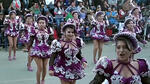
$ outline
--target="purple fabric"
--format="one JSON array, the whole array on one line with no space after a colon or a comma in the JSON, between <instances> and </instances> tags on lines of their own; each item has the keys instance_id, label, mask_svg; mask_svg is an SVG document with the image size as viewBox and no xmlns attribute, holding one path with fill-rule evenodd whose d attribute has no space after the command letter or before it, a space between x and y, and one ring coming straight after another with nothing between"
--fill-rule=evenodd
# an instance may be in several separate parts
<instances>
[{"instance_id":1,"label":"purple fabric","mask_svg":"<svg viewBox=\"0 0 150 84\"><path fill-rule=\"evenodd\" d=\"M62 43L60 42L64 43L62 47L61 46L61 51L59 51L56 60L55 58L54 67L54 75L60 78L61 79L66 80L64 81L68 81L77 80L83 78L85 76L84 69L82 65L82 61L79 60L76 56L80 49L81 45L80 43L81 43L79 39L77 39L75 44L73 41L69 42L68 42L61 40L58 42ZM72 50L71 48L70 50L69 44L73 46ZM83 61L85 61L84 58Z\"/></svg>"},{"instance_id":2,"label":"purple fabric","mask_svg":"<svg viewBox=\"0 0 150 84\"><path fill-rule=\"evenodd\" d=\"M28 43L30 39L30 36L34 34L31 33L36 29L34 28L36 27L32 26L25 24L23 32L21 36L20 37L20 42L24 43Z\"/></svg>"},{"instance_id":3,"label":"purple fabric","mask_svg":"<svg viewBox=\"0 0 150 84\"><path fill-rule=\"evenodd\" d=\"M102 41L106 42L110 40L108 36L106 34L104 30L104 27L105 25L96 24L98 25L92 29L90 33L90 35L93 39L98 40L104 40Z\"/></svg>"},{"instance_id":4,"label":"purple fabric","mask_svg":"<svg viewBox=\"0 0 150 84\"><path fill-rule=\"evenodd\" d=\"M82 58L81 62L83 63L84 62L88 63L87 62L85 58Z\"/></svg>"},{"instance_id":5,"label":"purple fabric","mask_svg":"<svg viewBox=\"0 0 150 84\"><path fill-rule=\"evenodd\" d=\"M49 66L49 70L50 70L54 71L54 67L53 66Z\"/></svg>"},{"instance_id":6,"label":"purple fabric","mask_svg":"<svg viewBox=\"0 0 150 84\"><path fill-rule=\"evenodd\" d=\"M30 56L34 57L45 58L49 58L51 55L50 49L51 51L50 46L47 42L48 42L49 34L51 34L47 32L49 31L45 29L46 30L37 30L31 31L34 33L31 35L35 36L34 42L32 46Z\"/></svg>"},{"instance_id":7,"label":"purple fabric","mask_svg":"<svg viewBox=\"0 0 150 84\"><path fill-rule=\"evenodd\" d=\"M15 22L10 21L12 20L8 20L4 22L4 24L8 24L8 26L6 30L5 29L5 34L9 36L18 36L19 34L19 29L17 27L19 26L16 26L20 23L19 22L18 20L15 20Z\"/></svg>"},{"instance_id":8,"label":"purple fabric","mask_svg":"<svg viewBox=\"0 0 150 84\"><path fill-rule=\"evenodd\" d=\"M95 69L96 69L96 72L99 72L100 75L104 74L104 76L108 79L109 83L110 84L117 84L115 83L119 84L117 83L122 84L133 84L133 81L135 81L135 84L142 84L138 82L141 82L141 73L145 73L149 71L148 66L145 60L143 59L137 59L138 61L139 67L138 71L136 70L138 73L139 74L135 75L133 73L133 76L139 77L135 79L136 78L132 77L126 78L122 76L118 73L114 73L115 71L112 64L112 61L116 61L115 60L111 60L111 61L108 59L107 58L107 63L108 63L106 68L105 69L103 64L102 66L103 63L99 62L101 63L97 65ZM131 69L134 69L134 67L135 66L131 65L133 68ZM118 76L122 78L120 78L118 80ZM106 74L109 74L107 77ZM129 62L127 65L130 64ZM118 82L114 82L117 81L118 81ZM126 64L125 65L126 67ZM114 78L115 77L117 78Z\"/></svg>"}]
</instances>

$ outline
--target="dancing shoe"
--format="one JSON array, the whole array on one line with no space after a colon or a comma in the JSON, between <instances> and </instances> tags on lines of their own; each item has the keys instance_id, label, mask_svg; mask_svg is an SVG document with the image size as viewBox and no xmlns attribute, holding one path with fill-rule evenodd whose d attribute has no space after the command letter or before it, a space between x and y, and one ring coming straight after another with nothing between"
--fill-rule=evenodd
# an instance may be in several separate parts
<instances>
[{"instance_id":1,"label":"dancing shoe","mask_svg":"<svg viewBox=\"0 0 150 84\"><path fill-rule=\"evenodd\" d=\"M27 70L29 71L33 71L33 69L30 65L29 67L27 63Z\"/></svg>"},{"instance_id":2,"label":"dancing shoe","mask_svg":"<svg viewBox=\"0 0 150 84\"><path fill-rule=\"evenodd\" d=\"M94 64L98 63L97 62L95 58L94 60Z\"/></svg>"},{"instance_id":3,"label":"dancing shoe","mask_svg":"<svg viewBox=\"0 0 150 84\"><path fill-rule=\"evenodd\" d=\"M8 60L11 61L12 61L12 57L10 56L8 56Z\"/></svg>"},{"instance_id":4,"label":"dancing shoe","mask_svg":"<svg viewBox=\"0 0 150 84\"><path fill-rule=\"evenodd\" d=\"M41 80L41 84L45 84L45 80Z\"/></svg>"},{"instance_id":5,"label":"dancing shoe","mask_svg":"<svg viewBox=\"0 0 150 84\"><path fill-rule=\"evenodd\" d=\"M16 60L16 56L15 57L14 55L13 60Z\"/></svg>"}]
</instances>

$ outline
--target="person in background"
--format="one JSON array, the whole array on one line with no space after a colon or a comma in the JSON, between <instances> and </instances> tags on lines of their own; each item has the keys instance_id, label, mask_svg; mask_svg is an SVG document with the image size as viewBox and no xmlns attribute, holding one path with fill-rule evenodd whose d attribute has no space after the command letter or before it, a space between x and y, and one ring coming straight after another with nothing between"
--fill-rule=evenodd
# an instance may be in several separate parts
<instances>
[{"instance_id":1,"label":"person in background","mask_svg":"<svg viewBox=\"0 0 150 84\"><path fill-rule=\"evenodd\" d=\"M96 65L97 59L96 61L97 50L98 52L98 59L101 57L103 45L104 45L104 42L106 42L110 40L108 36L106 35L105 30L105 29L107 25L105 20L104 19L104 13L100 11L98 12L97 13L95 19L96 19L95 23L93 20L92 25L92 30L90 32L90 36L92 37L94 46L93 51L93 60Z\"/></svg>"},{"instance_id":2,"label":"person in background","mask_svg":"<svg viewBox=\"0 0 150 84\"><path fill-rule=\"evenodd\" d=\"M23 25L22 32L20 34L20 40L25 46L26 47L22 50L25 52L28 52L28 56L27 69L29 71L33 71L32 66L31 68L31 63L33 60L33 59L30 55L30 50L29 48L29 52L27 46L30 40L30 36L32 36L32 31L34 31L35 30L34 21L33 15L30 14L26 14L25 19L25 24Z\"/></svg>"},{"instance_id":3,"label":"person in background","mask_svg":"<svg viewBox=\"0 0 150 84\"><path fill-rule=\"evenodd\" d=\"M72 12L73 11L78 11L79 13L79 10L76 6L76 1L75 0L71 0L71 5L68 7L67 7L65 11L67 14Z\"/></svg>"},{"instance_id":4,"label":"person in background","mask_svg":"<svg viewBox=\"0 0 150 84\"><path fill-rule=\"evenodd\" d=\"M60 29L60 23L64 21L65 12L63 7L60 1L57 1L56 4L56 8L55 6L54 12L56 24L58 29Z\"/></svg>"},{"instance_id":5,"label":"person in background","mask_svg":"<svg viewBox=\"0 0 150 84\"><path fill-rule=\"evenodd\" d=\"M17 42L17 38L19 34L19 29L21 21L21 18L17 18L16 16L16 12L17 11L13 10L9 12L9 18L5 18L4 23L4 25L7 25L5 32L6 36L7 35L9 43L9 53L8 60L11 61L13 60L11 59L16 60L16 54ZM13 55L13 59L11 55L11 54L12 48L14 53Z\"/></svg>"},{"instance_id":6,"label":"person in background","mask_svg":"<svg viewBox=\"0 0 150 84\"><path fill-rule=\"evenodd\" d=\"M31 34L30 40L28 46L28 51L30 48L30 55L32 58L33 56L37 66L36 78L37 84L45 84L45 78L47 70L47 66L48 60L49 59L51 55L50 50L51 50L50 47L53 35L53 33L54 33L52 29L47 27L48 23L48 20L46 16L40 16L37 18L38 28L39 29L34 29L36 30L32 31L32 36ZM42 75L42 79L41 77Z\"/></svg>"}]
</instances>

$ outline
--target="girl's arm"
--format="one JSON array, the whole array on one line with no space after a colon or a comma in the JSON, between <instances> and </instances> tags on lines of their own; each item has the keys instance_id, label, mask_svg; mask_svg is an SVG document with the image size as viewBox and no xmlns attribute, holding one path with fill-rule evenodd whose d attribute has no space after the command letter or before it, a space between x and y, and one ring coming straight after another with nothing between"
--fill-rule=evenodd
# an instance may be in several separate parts
<instances>
[{"instance_id":1,"label":"girl's arm","mask_svg":"<svg viewBox=\"0 0 150 84\"><path fill-rule=\"evenodd\" d=\"M150 78L148 77L143 77L141 78L142 84L150 84Z\"/></svg>"},{"instance_id":2,"label":"girl's arm","mask_svg":"<svg viewBox=\"0 0 150 84\"><path fill-rule=\"evenodd\" d=\"M84 57L83 58L81 54L82 54L81 50L80 49L79 52L76 56L80 61L84 62L88 63L87 62Z\"/></svg>"},{"instance_id":3,"label":"girl's arm","mask_svg":"<svg viewBox=\"0 0 150 84\"><path fill-rule=\"evenodd\" d=\"M50 46L53 40L54 40L54 36L53 35L49 35L48 42L48 43Z\"/></svg>"},{"instance_id":4,"label":"girl's arm","mask_svg":"<svg viewBox=\"0 0 150 84\"><path fill-rule=\"evenodd\" d=\"M30 39L28 45L28 51L32 46L33 42L35 38L35 36L30 36Z\"/></svg>"},{"instance_id":5,"label":"girl's arm","mask_svg":"<svg viewBox=\"0 0 150 84\"><path fill-rule=\"evenodd\" d=\"M49 61L49 70L53 70L52 71L54 70L53 65L54 65L54 61L57 55L57 53L52 53L52 54Z\"/></svg>"}]
</instances>

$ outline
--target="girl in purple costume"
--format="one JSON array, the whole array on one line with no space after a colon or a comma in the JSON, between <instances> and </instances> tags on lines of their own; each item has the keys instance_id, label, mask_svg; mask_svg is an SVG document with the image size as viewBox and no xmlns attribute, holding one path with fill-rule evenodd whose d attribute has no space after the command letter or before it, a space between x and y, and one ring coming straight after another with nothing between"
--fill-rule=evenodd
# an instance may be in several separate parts
<instances>
[{"instance_id":1,"label":"girl in purple costume","mask_svg":"<svg viewBox=\"0 0 150 84\"><path fill-rule=\"evenodd\" d=\"M97 49L98 51L98 60L101 56L102 52L102 48L104 44L104 42L105 42L109 41L109 37L107 35L106 37L105 28L107 25L104 23L107 23L103 20L104 16L103 12L99 11L98 13L97 11L96 18L96 22L94 22L92 23L93 27L90 33L90 35L93 39L94 46L93 53L93 59L94 63L96 63L96 59Z\"/></svg>"},{"instance_id":2,"label":"girl in purple costume","mask_svg":"<svg viewBox=\"0 0 150 84\"><path fill-rule=\"evenodd\" d=\"M107 79L109 83L107 84L150 84L150 79L149 81L150 73L150 66L146 60L144 59L132 59L132 56L134 56L135 52L138 47L138 44L136 39L133 35L129 33L123 32L124 33L119 33L115 35L114 39L116 44L116 48L117 58L114 60L110 60L107 58L106 57L100 58L95 67L94 70L96 72L96 76L94 78L90 83L91 84L102 84L102 82L106 79Z\"/></svg>"},{"instance_id":3,"label":"girl in purple costume","mask_svg":"<svg viewBox=\"0 0 150 84\"><path fill-rule=\"evenodd\" d=\"M39 16L37 20L38 25L38 29L35 29L35 31L32 31L32 35L33 34L30 38L30 43L29 41L28 49L30 49L30 56L33 57L34 57L34 59L37 65L37 72L36 74L37 84L44 84L46 74L47 70L47 65L48 59L49 59L51 54L50 51L50 45L52 40L51 38L53 35L53 30L51 28L47 28L48 21L47 17L43 16ZM42 74L42 79L40 79L40 77Z\"/></svg>"},{"instance_id":4,"label":"girl in purple costume","mask_svg":"<svg viewBox=\"0 0 150 84\"><path fill-rule=\"evenodd\" d=\"M140 9L138 8L134 8L131 12L131 16L130 14L131 19L134 21L136 28L135 26L135 31L136 35L140 38L143 38L143 34L141 33L143 33L143 29L141 29L145 27L142 27L145 25L143 24L142 23L142 15L140 13ZM146 44L147 44L147 41L143 40L142 39L141 43Z\"/></svg>"},{"instance_id":5,"label":"girl in purple costume","mask_svg":"<svg viewBox=\"0 0 150 84\"><path fill-rule=\"evenodd\" d=\"M33 30L34 32L35 28L33 25L35 23L33 22L34 20L32 15L31 14L27 14L25 17L25 24L23 26L22 33L21 31L20 41L24 43L25 47L24 51L26 51L28 51L28 61L27 66L28 71L33 71L32 66L31 68L31 63L33 59L34 58L30 56L30 49L29 52L27 48L27 44L29 43L30 37L30 36L34 35L32 33Z\"/></svg>"},{"instance_id":6,"label":"girl in purple costume","mask_svg":"<svg viewBox=\"0 0 150 84\"><path fill-rule=\"evenodd\" d=\"M81 36L81 34L83 30L83 23L84 23L83 19L79 19L79 12L77 11L72 11L72 14L73 18L72 19L68 19L67 22L74 23L76 27L75 30L76 28L77 36Z\"/></svg>"},{"instance_id":7,"label":"girl in purple costume","mask_svg":"<svg viewBox=\"0 0 150 84\"><path fill-rule=\"evenodd\" d=\"M125 24L123 32L127 32L133 34L137 39L139 41L144 44L146 44L146 41L135 32L137 32L135 27L138 27L134 25L134 21L131 19L129 19L125 21Z\"/></svg>"},{"instance_id":8,"label":"girl in purple costume","mask_svg":"<svg viewBox=\"0 0 150 84\"><path fill-rule=\"evenodd\" d=\"M49 68L49 74L52 76L58 76L56 77L60 78L61 84L76 84L76 80L81 79L85 76L84 72L84 68L88 65L85 63L87 63L85 59L81 56L81 48L82 48L84 43L82 39L78 38L75 37L75 25L72 23L67 23L63 26L63 30L62 28L64 35L65 36L61 39L59 40L54 40L51 45L51 53L52 53L49 64L50 65Z\"/></svg>"},{"instance_id":9,"label":"girl in purple costume","mask_svg":"<svg viewBox=\"0 0 150 84\"><path fill-rule=\"evenodd\" d=\"M17 45L16 47L17 43L17 38L19 34L19 26L21 21L20 17L19 19L16 19L16 12L13 10L9 12L9 16L10 18L9 19L5 19L4 22L5 25L7 25L7 30L6 28L5 34L7 35L9 43L9 53L8 60L11 61L12 59L11 55L12 47L14 52L13 60L16 60L16 49Z\"/></svg>"}]
</instances>

